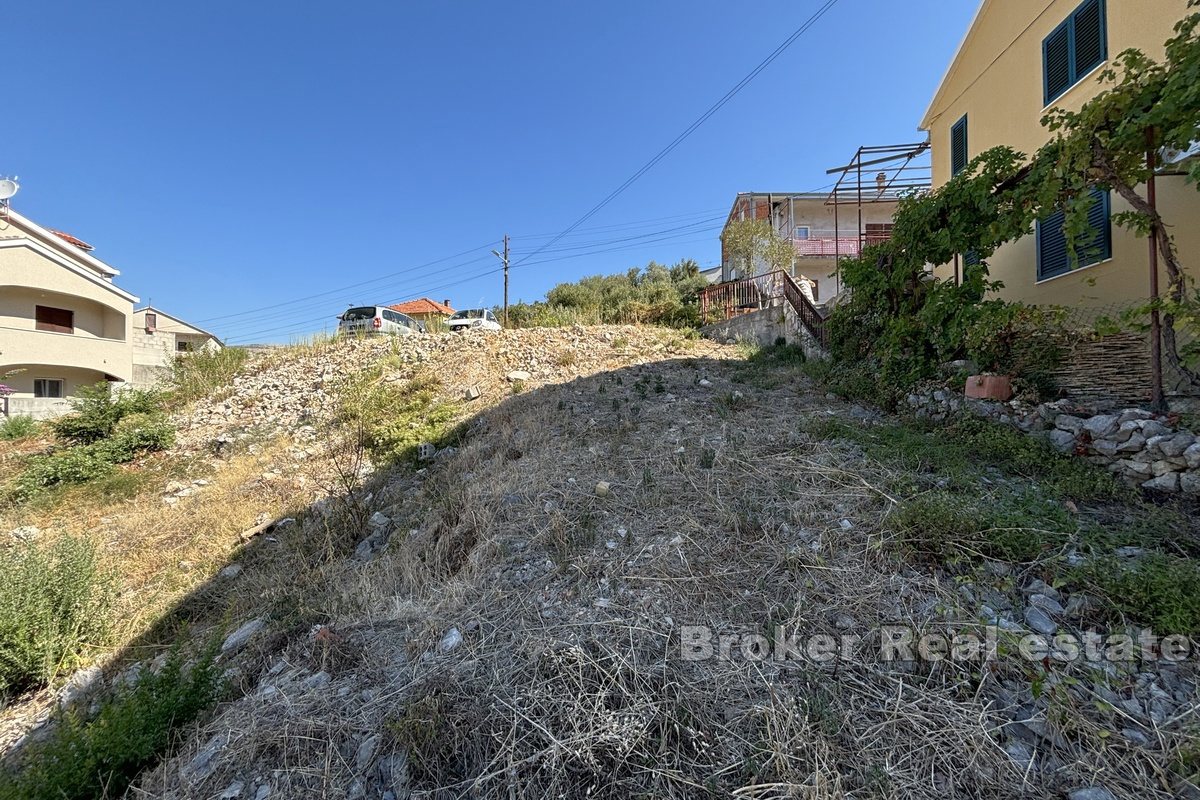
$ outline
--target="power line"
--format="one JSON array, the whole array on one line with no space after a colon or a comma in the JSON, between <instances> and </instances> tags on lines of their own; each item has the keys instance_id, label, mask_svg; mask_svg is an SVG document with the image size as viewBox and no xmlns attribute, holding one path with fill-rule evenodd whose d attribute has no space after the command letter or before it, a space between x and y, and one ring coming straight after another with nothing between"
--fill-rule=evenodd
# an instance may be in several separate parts
<instances>
[{"instance_id":1,"label":"power line","mask_svg":"<svg viewBox=\"0 0 1200 800\"><path fill-rule=\"evenodd\" d=\"M718 229L712 226L701 228L697 226L719 218L715 218L635 235L568 245L561 248L543 250L547 254L575 252L570 258L634 249L643 245L657 243ZM247 335L244 331L251 327L256 334L263 321L260 317L229 322L221 326L224 334L231 339L240 339ZM301 313L327 305L328 299L296 305L309 297L287 302L291 306L286 313L291 314ZM421 275L420 279L452 271L481 261L490 260L488 254ZM320 294L327 299L349 289L335 289ZM635 247L619 246L629 242L640 242ZM552 263L558 259L544 259L535 263ZM286 305L282 303L265 308L269 310ZM436 289L424 289L424 292L436 291ZM243 312L240 316L258 312Z\"/></svg>"},{"instance_id":2,"label":"power line","mask_svg":"<svg viewBox=\"0 0 1200 800\"><path fill-rule=\"evenodd\" d=\"M742 90L747 85L772 63L836 4L839 0L828 0L781 44L749 73L664 148L614 190L566 229L551 239L542 247L512 265L518 266L547 247L556 243L596 214L669 154Z\"/></svg>"},{"instance_id":3,"label":"power line","mask_svg":"<svg viewBox=\"0 0 1200 800\"><path fill-rule=\"evenodd\" d=\"M197 320L198 324L256 313L260 311L269 310L316 298L325 296L389 279L393 277L447 261L480 250L494 246L499 240L494 240L480 246L416 266L407 268L359 283L336 288L312 295L244 311Z\"/></svg>"},{"instance_id":4,"label":"power line","mask_svg":"<svg viewBox=\"0 0 1200 800\"><path fill-rule=\"evenodd\" d=\"M490 254L460 262L407 279L391 282L371 289L372 294L395 290L397 282L401 287L411 280L425 280L432 276L448 273L485 261L491 261ZM296 305L299 301L292 301L291 307L282 313L293 314L302 313L319 308L329 308L337 299L346 300L350 289L340 289L329 292L325 298ZM261 324L261 315L250 318L231 321L220 326L224 332ZM363 290L359 289L354 293L361 294ZM351 301L357 301L351 296ZM273 313L280 313L276 309Z\"/></svg>"},{"instance_id":5,"label":"power line","mask_svg":"<svg viewBox=\"0 0 1200 800\"><path fill-rule=\"evenodd\" d=\"M279 325L267 327L251 331L245 331L230 337L229 342L234 343L273 333L297 332L311 329L312 326L328 319L332 316L327 313L318 317L314 317L299 321L290 320ZM437 291L470 282L500 272L502 268L493 268L444 284L419 289L401 299L405 299ZM390 305L400 300L392 300L378 305Z\"/></svg>"},{"instance_id":6,"label":"power line","mask_svg":"<svg viewBox=\"0 0 1200 800\"><path fill-rule=\"evenodd\" d=\"M691 218L706 217L718 212L727 213L729 208L723 206L704 210L634 221L576 229L571 235L585 235L589 233L596 233L618 229L644 227L649 227L660 223L684 220ZM550 238L559 234L552 232L534 234L515 234L513 238L527 239Z\"/></svg>"}]
</instances>

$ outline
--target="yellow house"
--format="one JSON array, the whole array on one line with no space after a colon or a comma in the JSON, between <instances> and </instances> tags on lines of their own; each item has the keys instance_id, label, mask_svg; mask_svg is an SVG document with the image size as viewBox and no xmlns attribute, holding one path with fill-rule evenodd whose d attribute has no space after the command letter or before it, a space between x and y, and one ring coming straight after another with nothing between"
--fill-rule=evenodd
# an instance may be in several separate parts
<instances>
[{"instance_id":1,"label":"yellow house","mask_svg":"<svg viewBox=\"0 0 1200 800\"><path fill-rule=\"evenodd\" d=\"M137 298L112 283L118 271L92 255L90 246L67 234L44 228L8 208L0 208L0 382L15 391L7 400L7 413L44 417L67 411L67 401L80 387L103 381L126 383L133 380L131 337L133 306Z\"/></svg>"},{"instance_id":2,"label":"yellow house","mask_svg":"<svg viewBox=\"0 0 1200 800\"><path fill-rule=\"evenodd\" d=\"M1164 57L1163 43L1173 35L1173 25L1187 14L1187 0L983 0L919 126L929 134L933 160L933 187L939 187L981 151L1003 144L1030 155L1050 139L1040 120L1049 107L1075 110L1103 89L1097 75L1124 49L1137 48L1158 61ZM1091 216L1095 234L1073 270L1067 256L1061 216L1054 215L1037 223L1035 234L1005 245L988 260L991 277L1004 283L1000 297L1028 303L1115 309L1149 297L1148 242L1111 223L1111 215L1129 208L1119 197L1099 194ZM1180 175L1166 175L1156 180L1159 210L1170 227L1184 267L1194 276L1200 251L1200 193ZM937 277L953 278L955 264L936 268Z\"/></svg>"}]
</instances>

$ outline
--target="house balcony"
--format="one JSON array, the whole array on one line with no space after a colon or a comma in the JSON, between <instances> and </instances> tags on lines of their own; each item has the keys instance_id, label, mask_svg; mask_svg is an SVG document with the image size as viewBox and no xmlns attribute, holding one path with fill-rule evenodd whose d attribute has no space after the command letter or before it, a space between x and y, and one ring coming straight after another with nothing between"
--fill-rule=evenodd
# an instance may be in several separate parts
<instances>
[{"instance_id":1,"label":"house balcony","mask_svg":"<svg viewBox=\"0 0 1200 800\"><path fill-rule=\"evenodd\" d=\"M68 367L99 372L117 380L128 381L132 378L132 358L129 343L123 339L105 338L75 333L64 333L0 326L0 373L8 368L28 365Z\"/></svg>"},{"instance_id":2,"label":"house balcony","mask_svg":"<svg viewBox=\"0 0 1200 800\"><path fill-rule=\"evenodd\" d=\"M806 238L794 237L792 241L798 255L802 257L822 258L849 257L859 256L863 248L890 241L891 231L883 232L869 231L860 235L846 235L845 231L828 231L812 230Z\"/></svg>"}]
</instances>

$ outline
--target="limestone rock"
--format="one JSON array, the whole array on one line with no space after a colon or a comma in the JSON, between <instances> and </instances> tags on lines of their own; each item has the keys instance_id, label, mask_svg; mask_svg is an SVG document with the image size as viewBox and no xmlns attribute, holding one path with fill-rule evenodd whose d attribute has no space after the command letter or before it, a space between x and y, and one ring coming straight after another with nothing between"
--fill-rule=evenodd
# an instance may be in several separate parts
<instances>
[{"instance_id":1,"label":"limestone rock","mask_svg":"<svg viewBox=\"0 0 1200 800\"><path fill-rule=\"evenodd\" d=\"M1180 489L1180 478L1178 472L1168 472L1151 479L1142 484L1142 488L1171 493L1177 493Z\"/></svg>"},{"instance_id":2,"label":"limestone rock","mask_svg":"<svg viewBox=\"0 0 1200 800\"><path fill-rule=\"evenodd\" d=\"M253 638L267 626L263 618L256 618L245 623L227 637L221 646L221 653L227 655L235 653L241 649Z\"/></svg>"}]
</instances>

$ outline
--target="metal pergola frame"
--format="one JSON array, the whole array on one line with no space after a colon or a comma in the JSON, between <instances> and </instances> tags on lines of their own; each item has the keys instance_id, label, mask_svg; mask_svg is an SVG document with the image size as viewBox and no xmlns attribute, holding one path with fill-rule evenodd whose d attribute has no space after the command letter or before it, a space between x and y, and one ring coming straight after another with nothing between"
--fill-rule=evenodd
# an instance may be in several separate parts
<instances>
[{"instance_id":1,"label":"metal pergola frame","mask_svg":"<svg viewBox=\"0 0 1200 800\"><path fill-rule=\"evenodd\" d=\"M860 146L849 163L827 170L827 175L838 175L837 180L827 196L825 203L834 207L835 241L840 235L839 208L844 205L854 205L856 209L859 250L861 254L866 237L863 222L863 206L885 202L894 203L904 196L930 190L932 183L932 164L929 158L930 144L928 140L922 142L869 146ZM864 170L867 170L869 184L864 185ZM840 251L835 256L835 265L840 264ZM836 278L840 288L840 266Z\"/></svg>"}]
</instances>

